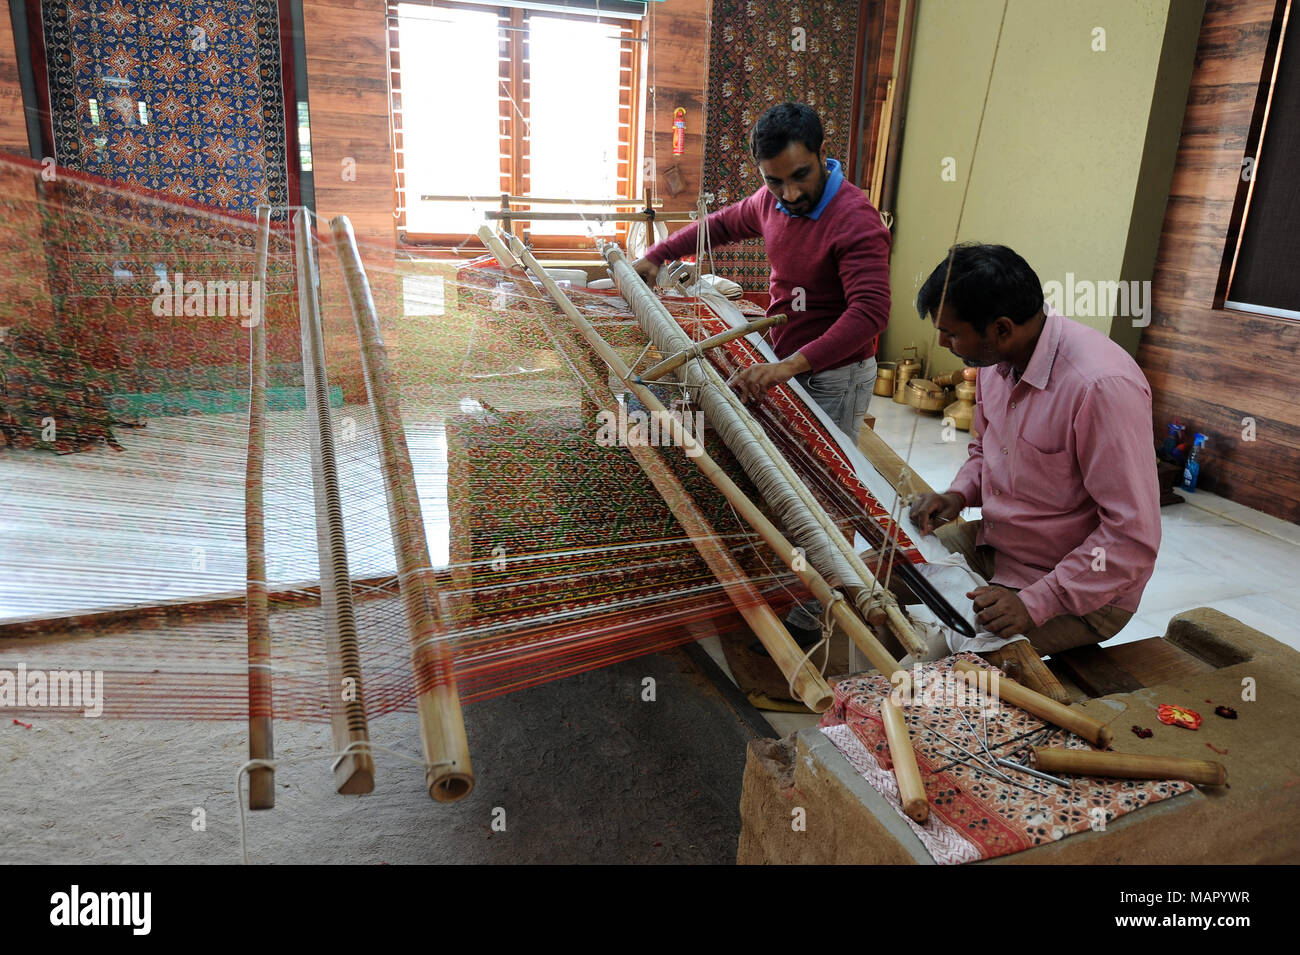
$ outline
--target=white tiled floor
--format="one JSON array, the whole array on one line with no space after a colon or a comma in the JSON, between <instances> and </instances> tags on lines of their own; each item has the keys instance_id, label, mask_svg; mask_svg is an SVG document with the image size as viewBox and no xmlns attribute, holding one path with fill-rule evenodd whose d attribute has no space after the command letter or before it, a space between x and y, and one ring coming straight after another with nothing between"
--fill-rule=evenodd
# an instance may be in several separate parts
<instances>
[{"instance_id":1,"label":"white tiled floor","mask_svg":"<svg viewBox=\"0 0 1300 955\"><path fill-rule=\"evenodd\" d=\"M1171 616L1197 606L1215 608L1300 650L1300 527L1203 491L1192 493L1180 492L1188 503L1162 507L1162 543L1156 566L1134 619L1110 643L1122 643L1163 634ZM959 440L944 442L942 422L881 397L875 397L869 412L877 417L876 431L936 490L943 490L966 458L967 433L959 432ZM965 516L978 516L977 508Z\"/></svg>"}]
</instances>

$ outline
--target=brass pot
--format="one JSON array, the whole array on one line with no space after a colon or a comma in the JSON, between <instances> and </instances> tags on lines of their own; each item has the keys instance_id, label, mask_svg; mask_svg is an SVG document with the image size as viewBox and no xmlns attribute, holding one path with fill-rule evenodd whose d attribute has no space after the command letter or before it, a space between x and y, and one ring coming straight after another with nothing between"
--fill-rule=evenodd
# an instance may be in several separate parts
<instances>
[{"instance_id":1,"label":"brass pot","mask_svg":"<svg viewBox=\"0 0 1300 955\"><path fill-rule=\"evenodd\" d=\"M908 381L906 400L909 405L921 412L928 413L937 413L943 410L948 400L948 393L946 389L930 380L914 378Z\"/></svg>"},{"instance_id":2,"label":"brass pot","mask_svg":"<svg viewBox=\"0 0 1300 955\"><path fill-rule=\"evenodd\" d=\"M911 351L913 355L903 357L896 363L895 382L893 394L893 399L897 404L907 404L907 386L910 379L919 375L921 370L921 364L916 355L917 350L915 344L904 349L904 352Z\"/></svg>"},{"instance_id":3,"label":"brass pot","mask_svg":"<svg viewBox=\"0 0 1300 955\"><path fill-rule=\"evenodd\" d=\"M879 396L892 397L895 389L896 373L896 362L880 362L877 366L877 375L874 385L873 394Z\"/></svg>"}]
</instances>

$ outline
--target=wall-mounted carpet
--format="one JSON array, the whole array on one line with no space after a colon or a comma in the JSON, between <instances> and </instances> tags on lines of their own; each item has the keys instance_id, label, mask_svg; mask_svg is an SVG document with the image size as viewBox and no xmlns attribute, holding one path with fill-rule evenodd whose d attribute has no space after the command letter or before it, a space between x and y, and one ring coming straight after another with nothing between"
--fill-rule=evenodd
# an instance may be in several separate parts
<instances>
[{"instance_id":1,"label":"wall-mounted carpet","mask_svg":"<svg viewBox=\"0 0 1300 955\"><path fill-rule=\"evenodd\" d=\"M44 0L40 6L55 160L58 165L230 211L253 211L258 204L287 205L286 115L281 52L280 11L276 0L187 0L182 4L117 0Z\"/></svg>"},{"instance_id":2,"label":"wall-mounted carpet","mask_svg":"<svg viewBox=\"0 0 1300 955\"><path fill-rule=\"evenodd\" d=\"M707 95L707 123L701 191L715 194L715 208L742 200L762 184L748 148L749 133L760 114L770 106L789 100L806 102L818 109L824 123L828 157L847 160L850 145L856 50L860 11L860 0L812 0L776 4L753 0L713 0ZM767 291L769 270L762 240L752 240L713 253L718 270L750 291Z\"/></svg>"}]
</instances>

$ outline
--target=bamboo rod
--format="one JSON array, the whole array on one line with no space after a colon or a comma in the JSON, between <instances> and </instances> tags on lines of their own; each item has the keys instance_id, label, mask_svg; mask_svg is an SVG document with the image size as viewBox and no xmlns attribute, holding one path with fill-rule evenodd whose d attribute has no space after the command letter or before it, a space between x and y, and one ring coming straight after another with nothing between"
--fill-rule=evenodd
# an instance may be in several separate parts
<instances>
[{"instance_id":1,"label":"bamboo rod","mask_svg":"<svg viewBox=\"0 0 1300 955\"><path fill-rule=\"evenodd\" d=\"M875 149L869 197L878 212L882 209L881 198L885 164L885 157L887 152L894 98L894 83L891 79L887 85L886 95L883 101L880 121Z\"/></svg>"},{"instance_id":2,"label":"bamboo rod","mask_svg":"<svg viewBox=\"0 0 1300 955\"><path fill-rule=\"evenodd\" d=\"M911 693L911 677L904 671L847 603L804 558L802 550L795 548L748 497L707 454L704 449L667 410L652 391L638 383L617 352L603 340L536 260L515 238L511 249L538 279L556 303L573 322L585 339L610 368L650 410L660 412L673 431L673 441L685 449L688 457L727 498L741 516L764 540L811 591L814 597L830 610L831 617L855 642L875 667L905 693Z\"/></svg>"},{"instance_id":3,"label":"bamboo rod","mask_svg":"<svg viewBox=\"0 0 1300 955\"><path fill-rule=\"evenodd\" d=\"M653 366L640 376L641 382L653 382L673 371L692 358L701 355L706 351L752 333L763 331L775 325L784 324L788 318L784 315L780 314L750 321L743 325L704 339L699 342L692 348L683 350Z\"/></svg>"},{"instance_id":4,"label":"bamboo rod","mask_svg":"<svg viewBox=\"0 0 1300 955\"><path fill-rule=\"evenodd\" d=\"M1076 708L1067 707L1039 693L1006 678L1001 678L993 671L959 659L954 662L954 670L979 675L982 683L988 687L986 691L990 697L1002 699L1060 727L1067 729L1088 740L1101 749L1108 747L1113 740L1113 734L1108 726L1088 716Z\"/></svg>"},{"instance_id":5,"label":"bamboo rod","mask_svg":"<svg viewBox=\"0 0 1300 955\"><path fill-rule=\"evenodd\" d=\"M648 199L574 199L508 195L480 196L454 195L438 195L424 194L419 197L420 201L431 202L435 201L442 202L464 201L469 202L500 202L537 205L547 204L596 205L636 208L645 208L650 204Z\"/></svg>"},{"instance_id":6,"label":"bamboo rod","mask_svg":"<svg viewBox=\"0 0 1300 955\"><path fill-rule=\"evenodd\" d=\"M316 274L308 216L304 209L295 215L300 320L303 351L303 370L312 454L313 490L316 508L318 556L321 579L322 623L329 666L331 727L335 752L348 751L334 765L335 786L339 793L356 794L374 791L374 762L368 748L369 740L360 667L360 655L349 575L328 384L316 286Z\"/></svg>"},{"instance_id":7,"label":"bamboo rod","mask_svg":"<svg viewBox=\"0 0 1300 955\"><path fill-rule=\"evenodd\" d=\"M489 220L534 221L571 221L576 220L602 222L632 222L645 221L686 222L695 221L694 213L685 212L637 213L607 213L583 212L569 213L535 212L527 210L489 210L484 212L484 217Z\"/></svg>"},{"instance_id":8,"label":"bamboo rod","mask_svg":"<svg viewBox=\"0 0 1300 955\"><path fill-rule=\"evenodd\" d=\"M780 619L754 587L717 536L716 532L672 471L652 448L624 442L654 485L726 593L788 681L796 696L815 712L824 712L833 703L833 691L799 648ZM531 283L525 271L487 226L479 230L480 238L511 275L522 281ZM605 379L580 355L571 353L556 336L552 336L557 348L574 366L596 396L601 395L601 382ZM604 410L615 411L613 401L597 398ZM546 325L540 308L534 313Z\"/></svg>"},{"instance_id":9,"label":"bamboo rod","mask_svg":"<svg viewBox=\"0 0 1300 955\"><path fill-rule=\"evenodd\" d=\"M869 427L863 426L858 429L857 447L868 460L905 501L933 492L930 486L882 439Z\"/></svg>"},{"instance_id":10,"label":"bamboo rod","mask_svg":"<svg viewBox=\"0 0 1300 955\"><path fill-rule=\"evenodd\" d=\"M452 802L466 797L473 788L474 778L461 706L453 670L454 663L441 617L435 574L431 564L420 504L390 365L368 281L361 262L351 224L345 216L333 218L331 228L347 287L361 348L363 371L377 427L380 458L405 616L410 638L427 787L431 797L440 802Z\"/></svg>"},{"instance_id":11,"label":"bamboo rod","mask_svg":"<svg viewBox=\"0 0 1300 955\"><path fill-rule=\"evenodd\" d=\"M1182 780L1201 785L1223 786L1227 783L1226 767L1216 761L1164 756L1032 747L1032 761L1034 766L1045 772L1099 777L1158 780L1169 779Z\"/></svg>"},{"instance_id":12,"label":"bamboo rod","mask_svg":"<svg viewBox=\"0 0 1300 955\"><path fill-rule=\"evenodd\" d=\"M895 775L898 783L900 800L906 814L918 823L925 823L929 814L929 803L920 774L904 713L888 699L882 697L880 705Z\"/></svg>"},{"instance_id":13,"label":"bamboo rod","mask_svg":"<svg viewBox=\"0 0 1300 955\"><path fill-rule=\"evenodd\" d=\"M818 525L825 536L829 552L823 551L819 561L833 565L837 557L843 566L833 569L824 566L822 570L860 581L862 586L845 586L846 592L864 615L879 606L898 608L893 595L879 582L833 522L802 479L793 469L711 363L703 361L691 367L710 389L699 394L707 412L710 395L734 414L752 440L783 479L810 523ZM686 348L693 344L655 295L632 269L617 246L608 243L602 249L623 298L636 310L639 302L644 311L653 312L660 323ZM887 625L906 651L919 658L926 650L925 643L914 631L901 613L887 614ZM745 458L736 447L737 457Z\"/></svg>"},{"instance_id":14,"label":"bamboo rod","mask_svg":"<svg viewBox=\"0 0 1300 955\"><path fill-rule=\"evenodd\" d=\"M266 576L264 498L265 429L267 370L265 327L267 262L269 249L270 206L257 206L258 230L255 267L258 301L256 319L250 329L250 391L245 506L246 572L246 607L248 650L249 717L249 756L251 760L274 760L273 708L268 598ZM274 808L275 803L274 768L260 767L249 770L249 808L255 810Z\"/></svg>"}]
</instances>

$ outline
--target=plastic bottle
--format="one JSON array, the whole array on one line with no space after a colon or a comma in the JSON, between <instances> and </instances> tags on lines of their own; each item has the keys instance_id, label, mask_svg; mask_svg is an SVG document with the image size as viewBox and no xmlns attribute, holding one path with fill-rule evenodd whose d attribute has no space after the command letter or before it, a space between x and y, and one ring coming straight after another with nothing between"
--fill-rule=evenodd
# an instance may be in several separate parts
<instances>
[{"instance_id":1,"label":"plastic bottle","mask_svg":"<svg viewBox=\"0 0 1300 955\"><path fill-rule=\"evenodd\" d=\"M1182 463L1177 450L1182 440L1185 429L1184 425L1175 418L1168 426L1168 434L1157 456L1170 463Z\"/></svg>"},{"instance_id":2,"label":"plastic bottle","mask_svg":"<svg viewBox=\"0 0 1300 955\"><path fill-rule=\"evenodd\" d=\"M1194 444L1188 456L1184 471L1182 486L1184 490L1195 492L1201 465L1199 455L1207 439L1206 434L1196 433L1194 437Z\"/></svg>"}]
</instances>

